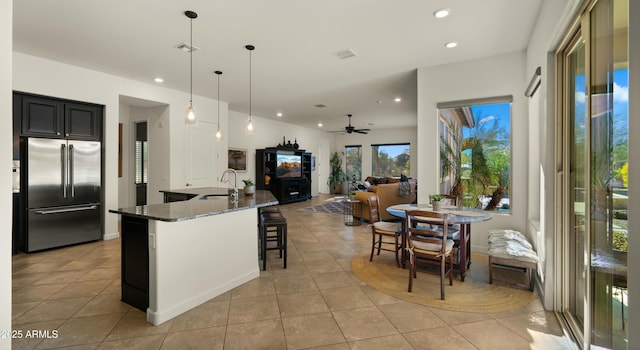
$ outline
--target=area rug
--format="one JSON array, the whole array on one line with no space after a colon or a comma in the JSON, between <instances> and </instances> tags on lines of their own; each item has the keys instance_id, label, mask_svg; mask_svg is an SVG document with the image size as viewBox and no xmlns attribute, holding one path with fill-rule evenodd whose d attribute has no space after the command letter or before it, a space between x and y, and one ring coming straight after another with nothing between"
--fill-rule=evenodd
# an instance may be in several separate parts
<instances>
[{"instance_id":1,"label":"area rug","mask_svg":"<svg viewBox=\"0 0 640 350\"><path fill-rule=\"evenodd\" d=\"M407 292L409 273L408 269L403 269L396 266L394 254L388 254L374 255L373 261L369 262L369 252L353 258L351 264L352 270L358 278L374 289L402 300L427 306L447 310L480 313L494 313L514 310L526 306L532 301L538 298L536 293L503 285L497 284L497 280L523 282L527 281L525 272L494 268L494 284L488 284L488 255L472 253L472 263L464 282L460 281L459 274L454 272L453 286L449 286L447 278L445 285L445 300L440 300L440 279L438 275L418 271L411 293Z\"/></svg>"},{"instance_id":2,"label":"area rug","mask_svg":"<svg viewBox=\"0 0 640 350\"><path fill-rule=\"evenodd\" d=\"M298 209L300 210L313 212L332 213L338 213L342 214L344 211L344 203L341 201L331 201L320 205Z\"/></svg>"}]
</instances>

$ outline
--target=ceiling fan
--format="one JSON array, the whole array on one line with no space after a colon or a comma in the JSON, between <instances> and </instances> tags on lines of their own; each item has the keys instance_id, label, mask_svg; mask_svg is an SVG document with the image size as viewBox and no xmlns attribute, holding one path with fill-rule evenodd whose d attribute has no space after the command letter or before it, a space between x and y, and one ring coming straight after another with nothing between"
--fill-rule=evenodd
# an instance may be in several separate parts
<instances>
[{"instance_id":1,"label":"ceiling fan","mask_svg":"<svg viewBox=\"0 0 640 350\"><path fill-rule=\"evenodd\" d=\"M363 134L368 134L368 131L370 131L370 129L357 129L353 126L351 124L351 120L352 114L347 114L347 115L349 119L348 126L345 127L345 131L349 134L354 133L352 132ZM339 132L341 131L336 131Z\"/></svg>"}]
</instances>

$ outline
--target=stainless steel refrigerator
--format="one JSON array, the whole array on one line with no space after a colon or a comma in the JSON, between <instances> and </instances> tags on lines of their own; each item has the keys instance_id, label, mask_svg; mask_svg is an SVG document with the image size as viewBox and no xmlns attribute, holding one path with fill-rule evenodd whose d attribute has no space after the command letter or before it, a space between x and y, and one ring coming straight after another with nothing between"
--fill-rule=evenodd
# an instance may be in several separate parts
<instances>
[{"instance_id":1,"label":"stainless steel refrigerator","mask_svg":"<svg viewBox=\"0 0 640 350\"><path fill-rule=\"evenodd\" d=\"M29 252L102 239L101 202L101 142L56 139L28 138L26 148L26 174L22 173L26 192L26 209L25 250Z\"/></svg>"}]
</instances>

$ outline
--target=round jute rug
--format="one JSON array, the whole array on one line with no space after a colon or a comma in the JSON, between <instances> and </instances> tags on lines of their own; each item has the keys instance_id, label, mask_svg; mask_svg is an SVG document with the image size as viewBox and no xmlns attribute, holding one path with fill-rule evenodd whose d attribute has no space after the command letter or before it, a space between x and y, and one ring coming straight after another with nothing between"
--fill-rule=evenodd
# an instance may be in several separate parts
<instances>
[{"instance_id":1,"label":"round jute rug","mask_svg":"<svg viewBox=\"0 0 640 350\"><path fill-rule=\"evenodd\" d=\"M380 255L374 255L373 261L369 262L369 253L360 255L353 258L351 264L352 270L358 278L374 289L402 300L431 307L455 311L482 313L491 313L509 311L523 307L538 298L536 293L504 285L497 284L497 280L521 283L527 281L525 272L494 268L494 284L489 284L488 256L481 254L472 253L472 264L463 283L458 273L454 272L453 287L448 284L448 277L445 282L445 300L440 300L440 276L420 271L431 268L440 269L436 266L430 266L418 267L417 277L414 281L412 293L407 292L409 277L409 270L396 267L394 254L384 252Z\"/></svg>"}]
</instances>

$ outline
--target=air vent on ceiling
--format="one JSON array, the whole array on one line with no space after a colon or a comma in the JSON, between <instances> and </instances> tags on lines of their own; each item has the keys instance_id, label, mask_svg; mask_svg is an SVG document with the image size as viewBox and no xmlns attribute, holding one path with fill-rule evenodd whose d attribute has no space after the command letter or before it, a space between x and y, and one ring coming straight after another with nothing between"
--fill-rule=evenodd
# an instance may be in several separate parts
<instances>
[{"instance_id":1,"label":"air vent on ceiling","mask_svg":"<svg viewBox=\"0 0 640 350\"><path fill-rule=\"evenodd\" d=\"M195 46L191 46L190 44L186 43L181 43L176 45L175 46L175 47L184 52L186 52L188 53L192 51L197 51L199 48Z\"/></svg>"},{"instance_id":2,"label":"air vent on ceiling","mask_svg":"<svg viewBox=\"0 0 640 350\"><path fill-rule=\"evenodd\" d=\"M357 54L351 49L345 49L333 53L331 53L341 59L345 59L357 56Z\"/></svg>"},{"instance_id":3,"label":"air vent on ceiling","mask_svg":"<svg viewBox=\"0 0 640 350\"><path fill-rule=\"evenodd\" d=\"M329 107L327 105L323 104L317 104L315 105L314 106L314 107L321 108Z\"/></svg>"}]
</instances>

